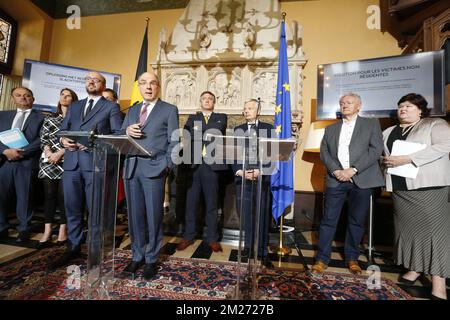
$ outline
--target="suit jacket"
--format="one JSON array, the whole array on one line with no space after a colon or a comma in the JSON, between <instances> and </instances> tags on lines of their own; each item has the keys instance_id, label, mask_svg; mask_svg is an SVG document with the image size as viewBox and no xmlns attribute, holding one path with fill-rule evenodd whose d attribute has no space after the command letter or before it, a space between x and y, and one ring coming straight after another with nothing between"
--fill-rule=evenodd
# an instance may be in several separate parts
<instances>
[{"instance_id":1,"label":"suit jacket","mask_svg":"<svg viewBox=\"0 0 450 320\"><path fill-rule=\"evenodd\" d=\"M184 150L190 150L191 158L191 167L195 168L198 164L202 163L202 149L196 151L194 141L206 147L213 141L206 141L204 135L206 130L220 134L225 135L227 126L227 114L211 112L207 125L202 114L200 111L194 115L190 115L184 127L184 129L188 131L190 135L190 139L184 139L185 143L190 143L190 146L186 146ZM214 163L209 165L213 171L217 171L228 170L228 166L223 160L223 163Z\"/></svg>"},{"instance_id":2,"label":"suit jacket","mask_svg":"<svg viewBox=\"0 0 450 320\"><path fill-rule=\"evenodd\" d=\"M158 99L152 110L148 116L146 121L141 129L144 134L144 137L135 141L151 153L152 157L141 157L134 155L127 155L125 163L124 177L128 179L132 178L138 159L140 164L146 166L145 177L149 178L158 176L167 168L171 168L173 165L171 158L171 154L174 147L179 143L178 139L172 141L172 133L179 129L178 108L173 105ZM139 104L129 109L122 126L122 133L125 134L126 128L133 124L139 123L139 117L143 103Z\"/></svg>"},{"instance_id":3,"label":"suit jacket","mask_svg":"<svg viewBox=\"0 0 450 320\"><path fill-rule=\"evenodd\" d=\"M263 122L258 120L258 123L255 129L255 132L258 138L272 138L272 133L273 127L271 124ZM249 124L245 123L235 127L234 130L235 135L239 135L241 133L247 134L248 130L248 125ZM264 175L263 179L266 180L270 177L271 170L271 163L266 163L268 164L263 164L263 169ZM237 171L242 169L242 161L236 161L232 166L233 174L236 174ZM255 165L251 165L247 168L259 168L259 163ZM236 176L236 182L241 182L241 178ZM263 161L264 163L264 158Z\"/></svg>"},{"instance_id":4,"label":"suit jacket","mask_svg":"<svg viewBox=\"0 0 450 320\"><path fill-rule=\"evenodd\" d=\"M413 127L407 137L405 141L426 144L426 148L410 155L414 165L420 169L415 179L406 178L406 183L408 190L410 190L427 187L446 186L450 185L450 161L449 157L450 149L450 126L445 120L437 118L424 118ZM383 133L384 147L384 152L387 156L390 154L386 144L390 134L395 126L387 128ZM392 183L390 174L385 169L386 185L387 191L392 191Z\"/></svg>"},{"instance_id":5,"label":"suit jacket","mask_svg":"<svg viewBox=\"0 0 450 320\"><path fill-rule=\"evenodd\" d=\"M29 143L24 149L24 157L20 160L14 161L25 168L32 169L37 169L38 165L39 157L41 153L40 142L40 131L45 117L39 112L35 110L32 110L23 126L22 132ZM0 111L0 132L11 129L12 124L17 111L13 111ZM2 152L9 148L0 142L0 152L1 156L0 163L0 168L7 159Z\"/></svg>"},{"instance_id":6,"label":"suit jacket","mask_svg":"<svg viewBox=\"0 0 450 320\"><path fill-rule=\"evenodd\" d=\"M365 118L358 116L356 122L349 147L350 165L356 168L359 172L351 178L357 187L362 188L372 188L382 186L385 184L379 164L379 159L382 154L383 146L382 134L379 123L377 119ZM320 157L322 161L327 169L327 176L326 181L327 187L334 187L338 186L340 182L331 174L336 170L341 170L343 168L338 158L338 150L340 134L342 126L342 120L327 127L321 144L320 153Z\"/></svg>"},{"instance_id":7,"label":"suit jacket","mask_svg":"<svg viewBox=\"0 0 450 320\"><path fill-rule=\"evenodd\" d=\"M62 124L61 131L89 131L96 130L98 134L102 134L105 135L120 132L122 121L119 105L109 101L102 96L83 120L84 109L88 98L71 103L68 112ZM78 168L84 171L93 171L93 153L90 151L72 151L66 150L64 157L64 161L63 170L74 170Z\"/></svg>"}]
</instances>

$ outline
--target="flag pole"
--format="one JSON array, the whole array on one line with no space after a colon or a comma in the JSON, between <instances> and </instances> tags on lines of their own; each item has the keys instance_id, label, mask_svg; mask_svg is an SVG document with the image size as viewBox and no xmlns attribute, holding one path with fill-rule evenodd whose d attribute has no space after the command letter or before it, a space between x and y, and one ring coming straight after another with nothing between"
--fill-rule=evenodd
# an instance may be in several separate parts
<instances>
[{"instance_id":1,"label":"flag pole","mask_svg":"<svg viewBox=\"0 0 450 320\"><path fill-rule=\"evenodd\" d=\"M274 245L270 247L270 250L274 253L278 254L278 256L284 256L288 255L292 252L291 248L285 247L283 247L283 233L284 215L284 211L281 215L280 224L280 228L279 245ZM286 12L282 12L282 20L284 24L285 22Z\"/></svg>"},{"instance_id":2,"label":"flag pole","mask_svg":"<svg viewBox=\"0 0 450 320\"><path fill-rule=\"evenodd\" d=\"M280 220L280 228L279 245L272 245L270 248L270 250L280 256L285 256L289 255L292 251L291 248L287 247L283 247L283 225L284 219L283 215L281 215Z\"/></svg>"}]
</instances>

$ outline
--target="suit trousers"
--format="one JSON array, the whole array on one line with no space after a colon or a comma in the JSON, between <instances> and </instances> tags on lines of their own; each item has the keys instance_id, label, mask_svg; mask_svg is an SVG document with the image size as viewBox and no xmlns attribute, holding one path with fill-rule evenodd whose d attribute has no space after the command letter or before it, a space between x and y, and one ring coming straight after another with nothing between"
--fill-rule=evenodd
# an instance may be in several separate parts
<instances>
[{"instance_id":1,"label":"suit trousers","mask_svg":"<svg viewBox=\"0 0 450 320\"><path fill-rule=\"evenodd\" d=\"M70 250L79 250L83 236L83 224L85 203L89 213L91 213L93 188L93 171L85 171L77 169L78 170L65 170L63 174L63 183L65 207L68 233L68 239L70 243Z\"/></svg>"},{"instance_id":2,"label":"suit trousers","mask_svg":"<svg viewBox=\"0 0 450 320\"><path fill-rule=\"evenodd\" d=\"M44 191L44 223L54 223L54 217L56 213L56 208L58 207L60 211L60 217L59 224L66 224L66 219L64 203L63 184L62 179L51 179L46 177L42 179L43 183Z\"/></svg>"},{"instance_id":3,"label":"suit trousers","mask_svg":"<svg viewBox=\"0 0 450 320\"><path fill-rule=\"evenodd\" d=\"M196 218L198 211L198 204L201 192L203 192L206 208L206 217L207 231L206 240L209 242L214 242L218 240L218 232L217 228L218 222L218 173L212 170L209 165L203 163L192 169L187 182L187 194L185 224L184 240L194 240L196 233Z\"/></svg>"},{"instance_id":4,"label":"suit trousers","mask_svg":"<svg viewBox=\"0 0 450 320\"><path fill-rule=\"evenodd\" d=\"M240 211L241 205L241 192L242 184L241 180L236 180L236 202L237 212L240 219L244 219L243 224L245 233L244 242L244 247L252 251L255 243L256 236L254 232L255 226L255 218L257 206L257 187L258 181L245 180L243 210L244 214L242 215ZM270 182L268 181L263 181L262 183L259 224L258 241L258 257L265 257L268 253L268 248L270 217Z\"/></svg>"},{"instance_id":5,"label":"suit trousers","mask_svg":"<svg viewBox=\"0 0 450 320\"><path fill-rule=\"evenodd\" d=\"M30 201L30 196L32 193L32 181L33 170L22 166L18 163L5 160L0 168L0 232L10 227L7 219L9 203L15 191L16 197L16 215L19 222L17 229L20 233L28 230L28 224L32 216L32 207Z\"/></svg>"},{"instance_id":6,"label":"suit trousers","mask_svg":"<svg viewBox=\"0 0 450 320\"><path fill-rule=\"evenodd\" d=\"M344 252L346 261L353 260L357 261L360 254L359 246L365 231L365 224L370 202L370 197L373 191L371 188L365 189L361 189L351 182L344 182L335 187L327 187L325 197L325 210L320 225L319 230L318 251L316 257L316 261L320 260L328 264L330 260L332 245L342 208L347 197L348 197L348 224L346 232Z\"/></svg>"},{"instance_id":7,"label":"suit trousers","mask_svg":"<svg viewBox=\"0 0 450 320\"><path fill-rule=\"evenodd\" d=\"M163 243L163 205L165 189L165 174L153 178L149 178L144 175L146 167L140 164L138 159L133 176L128 179L124 179L125 192L127 201L128 213L128 219L132 249L132 260L137 262L145 259L145 263L155 263L158 259L160 250Z\"/></svg>"}]
</instances>

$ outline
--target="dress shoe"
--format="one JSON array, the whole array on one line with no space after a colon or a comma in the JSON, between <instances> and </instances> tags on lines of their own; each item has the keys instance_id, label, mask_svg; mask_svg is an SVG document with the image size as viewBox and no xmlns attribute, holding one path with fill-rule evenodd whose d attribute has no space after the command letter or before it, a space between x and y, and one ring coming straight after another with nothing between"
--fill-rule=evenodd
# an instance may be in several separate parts
<instances>
[{"instance_id":1,"label":"dress shoe","mask_svg":"<svg viewBox=\"0 0 450 320\"><path fill-rule=\"evenodd\" d=\"M191 240L182 239L180 243L177 245L176 250L178 251L182 251L184 250L188 247L194 243L194 242L195 241Z\"/></svg>"},{"instance_id":2,"label":"dress shoe","mask_svg":"<svg viewBox=\"0 0 450 320\"><path fill-rule=\"evenodd\" d=\"M404 278L401 274L398 279L398 283L399 283L407 285L413 286L418 279L419 279L420 275L414 280L411 280Z\"/></svg>"},{"instance_id":3,"label":"dress shoe","mask_svg":"<svg viewBox=\"0 0 450 320\"><path fill-rule=\"evenodd\" d=\"M431 293L430 298L430 300L441 301L445 301L448 299L441 298L436 296Z\"/></svg>"},{"instance_id":4,"label":"dress shoe","mask_svg":"<svg viewBox=\"0 0 450 320\"><path fill-rule=\"evenodd\" d=\"M48 265L48 269L51 270L55 270L61 267L66 265L72 260L76 258L80 257L81 253L80 250L69 250L64 252L62 256L53 262Z\"/></svg>"},{"instance_id":5,"label":"dress shoe","mask_svg":"<svg viewBox=\"0 0 450 320\"><path fill-rule=\"evenodd\" d=\"M262 265L268 269L273 269L274 267L274 266L271 260L266 256L261 259L261 261Z\"/></svg>"},{"instance_id":6,"label":"dress shoe","mask_svg":"<svg viewBox=\"0 0 450 320\"><path fill-rule=\"evenodd\" d=\"M358 275L362 273L362 270L357 261L351 260L349 260L347 264L349 269L352 274Z\"/></svg>"},{"instance_id":7,"label":"dress shoe","mask_svg":"<svg viewBox=\"0 0 450 320\"><path fill-rule=\"evenodd\" d=\"M65 240L61 241L57 240L56 245L59 246L63 246L67 244L67 240Z\"/></svg>"},{"instance_id":8,"label":"dress shoe","mask_svg":"<svg viewBox=\"0 0 450 320\"><path fill-rule=\"evenodd\" d=\"M215 242L211 242L210 241L209 246L212 250L214 252L222 252L223 250L220 244L221 243Z\"/></svg>"},{"instance_id":9,"label":"dress shoe","mask_svg":"<svg viewBox=\"0 0 450 320\"><path fill-rule=\"evenodd\" d=\"M156 275L158 271L157 264L155 263L147 263L144 268L143 275L144 279L146 280L150 280Z\"/></svg>"},{"instance_id":10,"label":"dress shoe","mask_svg":"<svg viewBox=\"0 0 450 320\"><path fill-rule=\"evenodd\" d=\"M7 238L9 235L8 228L5 229L0 232L0 239L3 238Z\"/></svg>"},{"instance_id":11,"label":"dress shoe","mask_svg":"<svg viewBox=\"0 0 450 320\"><path fill-rule=\"evenodd\" d=\"M16 239L16 242L22 243L28 241L30 237L30 235L28 231L20 231Z\"/></svg>"},{"instance_id":12,"label":"dress shoe","mask_svg":"<svg viewBox=\"0 0 450 320\"><path fill-rule=\"evenodd\" d=\"M36 248L39 250L50 247L52 243L50 239L47 240L43 242L39 242Z\"/></svg>"},{"instance_id":13,"label":"dress shoe","mask_svg":"<svg viewBox=\"0 0 450 320\"><path fill-rule=\"evenodd\" d=\"M324 273L324 270L328 268L328 265L326 264L322 261L318 260L311 268L311 272L316 275L320 275Z\"/></svg>"},{"instance_id":14,"label":"dress shoe","mask_svg":"<svg viewBox=\"0 0 450 320\"><path fill-rule=\"evenodd\" d=\"M142 261L133 261L126 266L123 270L124 271L130 273L136 273L137 270L143 265L144 265L144 260L140 260Z\"/></svg>"}]
</instances>

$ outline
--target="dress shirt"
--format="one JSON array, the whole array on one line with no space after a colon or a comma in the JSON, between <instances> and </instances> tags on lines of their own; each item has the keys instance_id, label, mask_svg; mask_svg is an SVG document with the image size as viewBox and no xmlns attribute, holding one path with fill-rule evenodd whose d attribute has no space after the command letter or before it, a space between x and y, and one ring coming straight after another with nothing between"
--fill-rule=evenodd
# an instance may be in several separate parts
<instances>
[{"instance_id":1,"label":"dress shirt","mask_svg":"<svg viewBox=\"0 0 450 320\"><path fill-rule=\"evenodd\" d=\"M83 112L84 117L86 117L86 112L89 104L89 100L93 99L93 105L91 111L95 108L98 101L102 96L88 96L87 99L86 103L84 107Z\"/></svg>"},{"instance_id":2,"label":"dress shirt","mask_svg":"<svg viewBox=\"0 0 450 320\"><path fill-rule=\"evenodd\" d=\"M155 101L143 101L143 107L145 103L146 105L147 103L147 113L146 118L144 122L148 119L148 117L158 100L158 99L153 100ZM142 109L141 107L141 111L142 113Z\"/></svg>"},{"instance_id":3,"label":"dress shirt","mask_svg":"<svg viewBox=\"0 0 450 320\"><path fill-rule=\"evenodd\" d=\"M258 120L257 120L253 123L247 122L248 130L249 132L252 128L252 125L256 127L258 126Z\"/></svg>"},{"instance_id":4,"label":"dress shirt","mask_svg":"<svg viewBox=\"0 0 450 320\"><path fill-rule=\"evenodd\" d=\"M343 168L346 169L350 167L349 147L356 122L357 118L356 116L355 118L349 121L345 119L343 119L339 140L338 153L338 158Z\"/></svg>"},{"instance_id":5,"label":"dress shirt","mask_svg":"<svg viewBox=\"0 0 450 320\"><path fill-rule=\"evenodd\" d=\"M16 126L16 124L22 113L24 114L24 118L22 124L20 128L21 131L25 123L32 110L31 108L29 109L23 109L17 108L17 112L14 118L11 128L15 128Z\"/></svg>"}]
</instances>

